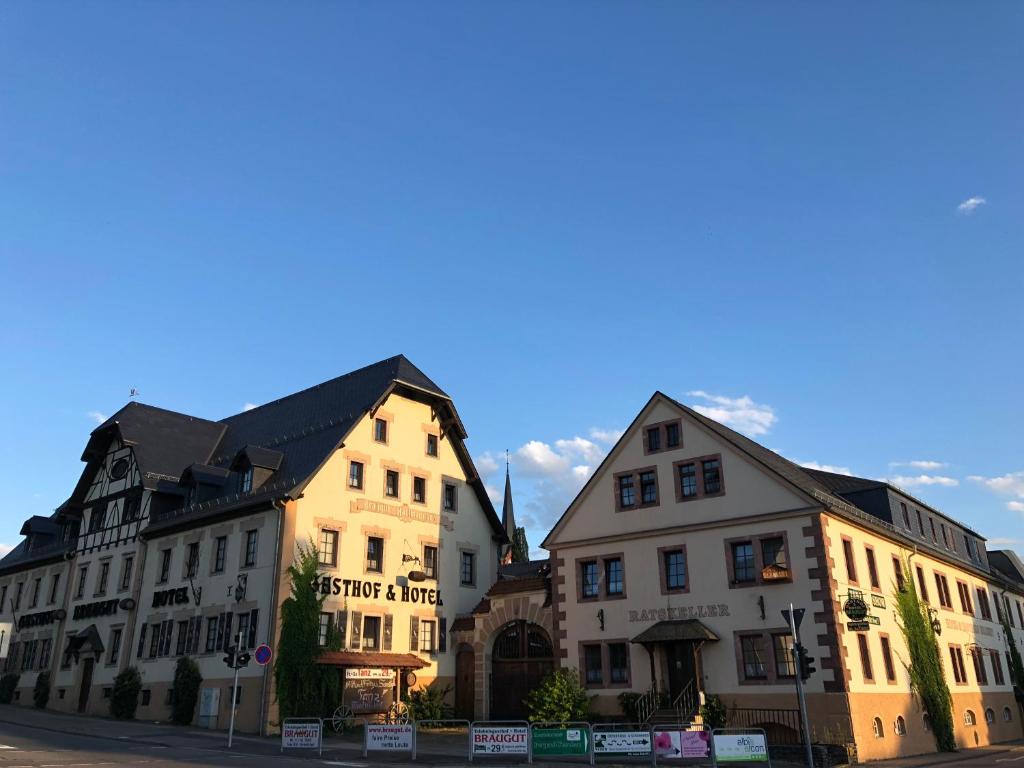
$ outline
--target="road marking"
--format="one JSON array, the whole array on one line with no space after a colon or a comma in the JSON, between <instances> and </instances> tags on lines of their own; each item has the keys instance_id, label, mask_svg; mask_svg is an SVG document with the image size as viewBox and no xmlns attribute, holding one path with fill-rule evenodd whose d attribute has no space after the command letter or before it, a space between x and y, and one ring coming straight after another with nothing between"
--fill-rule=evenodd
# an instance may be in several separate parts
<instances>
[{"instance_id":1,"label":"road marking","mask_svg":"<svg viewBox=\"0 0 1024 768\"><path fill-rule=\"evenodd\" d=\"M9 750L16 749L16 747L8 745L2 744L0 744L0 749L5 750Z\"/></svg>"},{"instance_id":2,"label":"road marking","mask_svg":"<svg viewBox=\"0 0 1024 768\"><path fill-rule=\"evenodd\" d=\"M342 766L345 768L368 768L368 763L347 762L335 761L323 761L327 765L338 766Z\"/></svg>"},{"instance_id":3,"label":"road marking","mask_svg":"<svg viewBox=\"0 0 1024 768\"><path fill-rule=\"evenodd\" d=\"M1017 762L1024 761L1024 754L1023 756L1012 758L1004 758L998 759L994 762L1000 763L1009 762Z\"/></svg>"}]
</instances>

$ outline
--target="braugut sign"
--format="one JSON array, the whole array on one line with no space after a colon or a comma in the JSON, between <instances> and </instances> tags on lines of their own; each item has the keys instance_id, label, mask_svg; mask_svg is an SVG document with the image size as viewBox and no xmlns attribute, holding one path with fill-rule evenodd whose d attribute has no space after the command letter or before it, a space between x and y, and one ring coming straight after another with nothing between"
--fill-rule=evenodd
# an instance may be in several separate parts
<instances>
[{"instance_id":1,"label":"braugut sign","mask_svg":"<svg viewBox=\"0 0 1024 768\"><path fill-rule=\"evenodd\" d=\"M319 747L321 735L321 723L317 721L290 722L286 720L282 726L281 734L282 738L281 749L315 749Z\"/></svg>"},{"instance_id":2,"label":"braugut sign","mask_svg":"<svg viewBox=\"0 0 1024 768\"><path fill-rule=\"evenodd\" d=\"M323 595L338 595L349 597L378 600L383 599L393 602L443 606L440 590L422 587L413 587L406 585L398 586L377 581L354 579L344 579L327 575L318 575L311 585L313 590Z\"/></svg>"},{"instance_id":3,"label":"braugut sign","mask_svg":"<svg viewBox=\"0 0 1024 768\"><path fill-rule=\"evenodd\" d=\"M528 754L528 726L481 726L473 725L472 730L472 746L474 754Z\"/></svg>"}]
</instances>

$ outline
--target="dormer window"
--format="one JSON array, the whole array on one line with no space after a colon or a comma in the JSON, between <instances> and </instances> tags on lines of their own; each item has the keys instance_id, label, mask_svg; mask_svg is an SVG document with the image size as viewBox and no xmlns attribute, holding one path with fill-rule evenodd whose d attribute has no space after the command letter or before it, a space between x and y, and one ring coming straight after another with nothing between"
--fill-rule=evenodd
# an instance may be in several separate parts
<instances>
[{"instance_id":1,"label":"dormer window","mask_svg":"<svg viewBox=\"0 0 1024 768\"><path fill-rule=\"evenodd\" d=\"M129 463L126 458L119 458L111 466L109 472L110 479L116 481L124 479L128 473Z\"/></svg>"},{"instance_id":2,"label":"dormer window","mask_svg":"<svg viewBox=\"0 0 1024 768\"><path fill-rule=\"evenodd\" d=\"M250 466L243 470L240 476L240 490L242 493L246 493L252 490L253 478L253 467Z\"/></svg>"}]
</instances>

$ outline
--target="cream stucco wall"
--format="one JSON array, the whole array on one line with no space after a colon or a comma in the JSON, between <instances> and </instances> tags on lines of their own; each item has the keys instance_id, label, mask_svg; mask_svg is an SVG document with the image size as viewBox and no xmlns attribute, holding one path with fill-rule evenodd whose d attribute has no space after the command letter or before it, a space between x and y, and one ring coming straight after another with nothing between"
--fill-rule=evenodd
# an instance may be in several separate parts
<instances>
[{"instance_id":1,"label":"cream stucco wall","mask_svg":"<svg viewBox=\"0 0 1024 768\"><path fill-rule=\"evenodd\" d=\"M346 613L345 649L352 650L352 612L384 618L390 614L393 628L390 653L416 653L428 666L417 673L420 686L439 678L447 685L454 675L454 651L429 653L410 647L410 620L437 620L444 619L449 627L456 616L471 611L495 579L498 552L493 530L447 435L443 436L430 406L392 393L374 415L365 415L355 426L342 447L333 454L305 488L286 531L282 557L288 561L295 556L297 544L319 540L322 529L338 531L338 566L321 568L321 574L334 578L380 584L379 592L369 597L330 593L323 610ZM402 562L403 555L423 559L425 545L438 546L438 578L417 583L406 580L410 570L422 570L422 563ZM367 536L384 538L383 573L369 573L365 567ZM443 605L402 600L402 586L439 591ZM461 585L459 567L461 550L475 553L475 584ZM360 461L364 464L363 489L352 489L348 483L350 461ZM385 496L385 471L389 469L399 472L399 497ZM443 510L443 483L455 485L458 499L455 510ZM388 420L388 443L374 440L374 418ZM426 503L413 502L413 477L425 478ZM437 457L427 455L427 434L439 435ZM395 600L387 599L388 587L394 587ZM288 586L281 582L282 600Z\"/></svg>"},{"instance_id":2,"label":"cream stucco wall","mask_svg":"<svg viewBox=\"0 0 1024 768\"><path fill-rule=\"evenodd\" d=\"M905 572L908 563L917 588L917 567L923 570L929 606L935 609L943 630L938 640L941 659L954 704L954 726L958 745L966 747L1024 737L1009 675L1004 634L992 605L990 620L982 617L976 590L988 590L990 605L995 588L981 575L907 546L837 516L828 516L825 533L839 605L844 604L852 589L863 593L871 614L879 621L864 632L848 631L844 616L838 631L846 667L855 734L861 759L877 759L934 750L934 742L923 726L923 711L912 698L906 666L909 661L907 647L898 623L893 597L896 581L893 557L899 558ZM974 643L982 648L988 683L979 685L968 647ZM951 645L961 648L968 682L956 683L949 649ZM895 680L888 680L882 652L882 637L888 638L892 651ZM934 574L946 576L952 607L941 606ZM857 580L849 579L843 545L844 537L851 542ZM964 611L957 587L958 580L968 585L974 616ZM873 678L868 679L862 661L858 634L866 640ZM867 548L874 550L879 588L872 588L868 565ZM989 650L998 651L1004 684L997 684ZM903 716L908 734L901 736L895 733L896 717ZM884 736L875 736L873 718L881 718ZM971 709L978 724L966 725L965 710ZM994 724L985 723L985 709L993 708ZM1011 721L1004 721L1003 707L1010 707Z\"/></svg>"}]
</instances>

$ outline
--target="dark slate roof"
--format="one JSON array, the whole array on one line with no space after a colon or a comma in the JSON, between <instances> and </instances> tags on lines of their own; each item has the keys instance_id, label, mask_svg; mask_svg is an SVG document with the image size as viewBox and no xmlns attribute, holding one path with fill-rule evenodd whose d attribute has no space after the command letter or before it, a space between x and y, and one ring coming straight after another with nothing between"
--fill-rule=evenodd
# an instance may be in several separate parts
<instances>
[{"instance_id":1,"label":"dark slate roof","mask_svg":"<svg viewBox=\"0 0 1024 768\"><path fill-rule=\"evenodd\" d=\"M82 458L85 461L94 461L105 453L111 431L116 429L123 441L132 446L144 486L153 490L160 479L178 479L185 468L194 463L207 463L226 430L226 425L132 401L93 431Z\"/></svg>"},{"instance_id":2,"label":"dark slate roof","mask_svg":"<svg viewBox=\"0 0 1024 768\"><path fill-rule=\"evenodd\" d=\"M1001 574L1008 580L1015 583L1020 586L1024 586L1024 563L1012 550L989 550L987 555L990 566Z\"/></svg>"},{"instance_id":3,"label":"dark slate roof","mask_svg":"<svg viewBox=\"0 0 1024 768\"><path fill-rule=\"evenodd\" d=\"M684 619L682 620L673 620L659 621L646 629L630 641L634 643L648 643L682 641L716 641L720 638L698 619Z\"/></svg>"},{"instance_id":4,"label":"dark slate roof","mask_svg":"<svg viewBox=\"0 0 1024 768\"><path fill-rule=\"evenodd\" d=\"M547 574L550 568L549 559L543 559L523 562L504 564L499 566L498 574L501 579L528 577Z\"/></svg>"},{"instance_id":5,"label":"dark slate roof","mask_svg":"<svg viewBox=\"0 0 1024 768\"><path fill-rule=\"evenodd\" d=\"M323 665L349 667L388 667L406 669L420 669L428 666L428 662L411 653L374 652L358 651L326 650L320 653L316 660L316 664Z\"/></svg>"},{"instance_id":6,"label":"dark slate roof","mask_svg":"<svg viewBox=\"0 0 1024 768\"><path fill-rule=\"evenodd\" d=\"M59 536L61 530L59 524L51 517L35 515L26 520L20 531L21 535L37 535L54 537Z\"/></svg>"},{"instance_id":7,"label":"dark slate roof","mask_svg":"<svg viewBox=\"0 0 1024 768\"><path fill-rule=\"evenodd\" d=\"M221 514L267 495L268 489L274 489L273 498L295 498L362 417L376 406L394 389L436 404L450 418L449 431L453 438L452 444L465 468L469 481L498 538L504 539L503 530L472 461L462 442L466 432L448 395L403 355L398 355L263 405L226 418L219 424L223 431L216 446L205 459L191 458L177 469L180 473L186 465L196 462L226 470L235 464L241 452L247 453L276 470L265 484L242 495L229 482L223 496L174 511L152 521L147 534L173 517L175 524Z\"/></svg>"},{"instance_id":8,"label":"dark slate roof","mask_svg":"<svg viewBox=\"0 0 1024 768\"><path fill-rule=\"evenodd\" d=\"M75 541L66 542L58 540L29 549L30 538L24 539L0 560L0 574L23 570L63 558L67 552L74 550Z\"/></svg>"},{"instance_id":9,"label":"dark slate roof","mask_svg":"<svg viewBox=\"0 0 1024 768\"><path fill-rule=\"evenodd\" d=\"M182 472L181 479L182 484L188 482L189 480L206 485L223 486L230 475L230 471L227 468L217 467L196 463L189 466Z\"/></svg>"},{"instance_id":10,"label":"dark slate roof","mask_svg":"<svg viewBox=\"0 0 1024 768\"><path fill-rule=\"evenodd\" d=\"M231 468L234 469L241 463L242 458L246 459L252 466L271 470L275 471L279 469L283 460L284 456L280 451L263 448L258 446L246 445L239 453Z\"/></svg>"},{"instance_id":11,"label":"dark slate roof","mask_svg":"<svg viewBox=\"0 0 1024 768\"><path fill-rule=\"evenodd\" d=\"M882 488L886 488L887 484L881 481L834 473L814 469L804 468L805 472L826 486L833 492L841 495Z\"/></svg>"},{"instance_id":12,"label":"dark slate roof","mask_svg":"<svg viewBox=\"0 0 1024 768\"><path fill-rule=\"evenodd\" d=\"M500 595L544 590L548 588L549 580L547 576L541 575L540 576L522 577L511 579L501 579L495 582L487 592L488 597Z\"/></svg>"}]
</instances>

